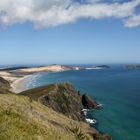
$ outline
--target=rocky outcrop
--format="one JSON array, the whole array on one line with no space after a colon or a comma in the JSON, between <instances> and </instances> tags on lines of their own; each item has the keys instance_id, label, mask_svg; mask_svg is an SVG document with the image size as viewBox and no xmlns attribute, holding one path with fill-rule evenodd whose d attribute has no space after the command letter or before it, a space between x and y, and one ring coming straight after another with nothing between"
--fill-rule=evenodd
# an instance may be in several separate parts
<instances>
[{"instance_id":1,"label":"rocky outcrop","mask_svg":"<svg viewBox=\"0 0 140 140\"><path fill-rule=\"evenodd\" d=\"M82 103L81 102L81 96L82 95L78 94L78 91L74 89L74 87L70 84L67 83L63 84L57 84L55 85L55 89L50 91L46 94L40 97L39 99L41 103L49 107L58 112L62 113L70 118L74 119L75 120L82 120L84 119L82 115L81 116L81 111L83 107Z\"/></svg>"},{"instance_id":2,"label":"rocky outcrop","mask_svg":"<svg viewBox=\"0 0 140 140\"><path fill-rule=\"evenodd\" d=\"M53 84L46 86L37 88L27 91L22 92L21 94L24 95L28 96L33 99L40 101L43 104L51 108L56 111L61 113L73 119L78 120L84 120L83 113L82 115L81 110L84 108L91 109L98 108L98 103L94 100L89 97L90 96L85 95L81 95L79 91L74 88L74 86L69 83L61 83L57 84Z\"/></svg>"},{"instance_id":3,"label":"rocky outcrop","mask_svg":"<svg viewBox=\"0 0 140 140\"><path fill-rule=\"evenodd\" d=\"M140 64L130 64L128 65L123 66L127 69L140 69Z\"/></svg>"},{"instance_id":4,"label":"rocky outcrop","mask_svg":"<svg viewBox=\"0 0 140 140\"><path fill-rule=\"evenodd\" d=\"M85 108L89 109L98 108L98 103L86 95L81 95L79 91L74 88L74 86L69 83L60 83L58 84L53 84L46 86L40 87L26 91L25 91L19 94L22 95L24 95L30 97L31 100L35 100L40 102L44 105L55 110L55 111L63 114L69 118L77 121L82 121L85 119L84 116L81 111L84 107ZM94 129L90 132L91 136L92 134L93 140L111 140L111 137L107 135L103 135ZM76 127L74 130L72 130L74 133L78 131Z\"/></svg>"},{"instance_id":5,"label":"rocky outcrop","mask_svg":"<svg viewBox=\"0 0 140 140\"><path fill-rule=\"evenodd\" d=\"M91 109L98 108L98 103L94 100L92 99L88 96L84 94L83 96L82 94L82 99L81 99L83 107L88 108L86 109Z\"/></svg>"},{"instance_id":6,"label":"rocky outcrop","mask_svg":"<svg viewBox=\"0 0 140 140\"><path fill-rule=\"evenodd\" d=\"M79 92L69 83L65 83L61 84L52 84L47 86L36 88L31 90L25 91L20 94L28 96L32 99L39 101L43 104L51 108L56 111L61 113L75 120L82 120L84 119L81 113L81 111L83 107L81 100L81 96Z\"/></svg>"},{"instance_id":7,"label":"rocky outcrop","mask_svg":"<svg viewBox=\"0 0 140 140\"><path fill-rule=\"evenodd\" d=\"M0 94L0 139L3 140L38 140L36 139L44 140L111 140L107 135L103 135L101 134L93 128L83 122L76 121L67 117L64 115L52 110L51 108L46 107L43 105L26 97L12 94Z\"/></svg>"}]
</instances>

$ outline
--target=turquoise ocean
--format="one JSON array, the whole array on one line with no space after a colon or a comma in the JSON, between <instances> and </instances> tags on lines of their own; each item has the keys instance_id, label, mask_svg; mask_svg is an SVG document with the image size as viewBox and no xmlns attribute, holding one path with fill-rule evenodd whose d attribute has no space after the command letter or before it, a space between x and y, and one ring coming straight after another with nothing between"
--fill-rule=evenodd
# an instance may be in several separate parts
<instances>
[{"instance_id":1,"label":"turquoise ocean","mask_svg":"<svg viewBox=\"0 0 140 140\"><path fill-rule=\"evenodd\" d=\"M78 89L83 93L85 93L93 98L103 105L103 109L90 112L88 115L90 117L94 117L97 119L98 123L93 127L97 128L100 132L110 134L114 140L140 140L140 70L133 69L126 69L120 66L113 66L109 69L91 70L70 71L51 73L41 73L33 75L26 83L26 88L28 89L52 83L62 82L67 81L71 82Z\"/></svg>"}]
</instances>

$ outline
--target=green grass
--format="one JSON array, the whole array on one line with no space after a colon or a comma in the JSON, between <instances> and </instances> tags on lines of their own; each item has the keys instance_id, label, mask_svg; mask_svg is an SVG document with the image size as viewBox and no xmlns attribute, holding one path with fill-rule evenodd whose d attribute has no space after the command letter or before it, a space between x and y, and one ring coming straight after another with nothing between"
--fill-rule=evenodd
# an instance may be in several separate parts
<instances>
[{"instance_id":1,"label":"green grass","mask_svg":"<svg viewBox=\"0 0 140 140\"><path fill-rule=\"evenodd\" d=\"M27 97L9 94L0 94L0 140L77 140L77 134L69 130L73 130L77 126L79 127L81 132L80 133L84 135L84 138L80 139L81 140L85 140L86 137L90 140L93 138L88 134L89 131L93 131L88 125L82 122L78 122L68 118L65 116L56 112L49 108L40 104L40 103L31 100Z\"/></svg>"},{"instance_id":2,"label":"green grass","mask_svg":"<svg viewBox=\"0 0 140 140\"><path fill-rule=\"evenodd\" d=\"M81 121L76 121L72 119L65 116L65 113L72 113L73 116L77 111L75 107L77 106L77 102L80 98L80 95L78 91L76 91L72 85L68 83L60 84L53 84L46 86L33 89L23 92L19 95L15 95L10 93L8 89L9 89L9 85L7 81L3 81L3 79L0 79L1 83L0 92L0 140L111 140L109 136L99 134L94 128L89 127L89 125ZM53 96L50 96L52 100L51 106L45 106L40 102L39 98L44 95L52 93L53 93ZM58 110L55 111L50 108L56 103L58 109L63 109L63 114L59 113L58 114ZM71 112L71 111L75 108L75 112ZM55 100L59 100L57 101L55 103Z\"/></svg>"},{"instance_id":3,"label":"green grass","mask_svg":"<svg viewBox=\"0 0 140 140\"><path fill-rule=\"evenodd\" d=\"M50 85L38 87L33 89L27 90L20 93L20 95L24 95L30 97L35 100L38 101L38 98L43 95L45 95L45 94L50 92L50 91L55 89L55 84L50 84Z\"/></svg>"},{"instance_id":4,"label":"green grass","mask_svg":"<svg viewBox=\"0 0 140 140\"><path fill-rule=\"evenodd\" d=\"M85 135L77 125L76 127L70 130L76 137L77 140L79 140L83 139L84 140L88 140L88 136L87 138Z\"/></svg>"},{"instance_id":5,"label":"green grass","mask_svg":"<svg viewBox=\"0 0 140 140\"><path fill-rule=\"evenodd\" d=\"M51 134L45 129L46 128L35 123L29 121L24 117L20 115L9 110L4 110L0 109L0 140L33 140L41 138L42 139L49 138L49 137L53 138Z\"/></svg>"}]
</instances>

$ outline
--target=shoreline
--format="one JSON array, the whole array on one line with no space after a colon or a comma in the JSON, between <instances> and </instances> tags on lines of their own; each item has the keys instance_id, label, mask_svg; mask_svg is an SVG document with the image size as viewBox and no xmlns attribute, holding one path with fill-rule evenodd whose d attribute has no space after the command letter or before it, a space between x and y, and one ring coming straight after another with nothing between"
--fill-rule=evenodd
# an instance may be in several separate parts
<instances>
[{"instance_id":1,"label":"shoreline","mask_svg":"<svg viewBox=\"0 0 140 140\"><path fill-rule=\"evenodd\" d=\"M27 89L25 87L24 84L25 83L27 78L28 78L34 74L36 74L42 72L59 72L71 70L81 70L85 69L83 70L94 69L101 69L101 67L96 67L98 66L90 68L89 68L78 66L73 66L59 65L56 64L52 65L37 67L26 67L28 68L21 67L17 68L19 67L13 68L1 69L0 73L0 77L4 78L5 80L9 81L11 87L10 90L11 92L15 92L17 94Z\"/></svg>"},{"instance_id":2,"label":"shoreline","mask_svg":"<svg viewBox=\"0 0 140 140\"><path fill-rule=\"evenodd\" d=\"M5 69L1 70L0 73L0 77L4 78L6 80L10 83L11 89L10 87L10 91L15 93L17 94L25 90L26 90L25 86L24 86L27 78L28 78L34 74L36 74L42 72L59 72L69 70L73 69L72 68L72 67L57 65L52 65L48 66L37 67L23 68L13 68L13 70L9 69L10 70Z\"/></svg>"},{"instance_id":3,"label":"shoreline","mask_svg":"<svg viewBox=\"0 0 140 140\"><path fill-rule=\"evenodd\" d=\"M14 73L14 74L10 71L1 71L0 73L0 77L4 78L6 80L10 83L10 89L9 90L14 93L17 94L25 90L26 90L25 86L24 86L27 79L33 75L33 74L28 73L24 74L20 75L22 74Z\"/></svg>"},{"instance_id":4,"label":"shoreline","mask_svg":"<svg viewBox=\"0 0 140 140\"><path fill-rule=\"evenodd\" d=\"M10 91L16 93L17 94L25 90L26 90L25 84L27 79L33 75L26 75L24 76L20 78L19 78L11 83L11 86Z\"/></svg>"},{"instance_id":5,"label":"shoreline","mask_svg":"<svg viewBox=\"0 0 140 140\"><path fill-rule=\"evenodd\" d=\"M4 71L0 72L0 77L1 77L5 79L10 82L10 91L16 94L18 94L23 91L27 90L26 86L24 85L28 84L29 80L28 82L29 79L27 79L31 77L35 74L37 74L41 72L47 72L45 73L52 72L58 72L67 71L67 69L62 69L64 70L60 69L59 70L57 69L53 69L55 70L43 71L45 70L41 71L40 70L36 71L37 70L30 72L32 71L24 72L26 71L22 72L24 71L21 72L21 70L19 71L15 70L17 71ZM93 118L91 118L86 115L83 117L85 117L85 121L84 122L90 125L94 125L97 123L97 120ZM99 133L98 129L97 130ZM91 127L93 126L89 126Z\"/></svg>"},{"instance_id":6,"label":"shoreline","mask_svg":"<svg viewBox=\"0 0 140 140\"><path fill-rule=\"evenodd\" d=\"M31 67L25 68L21 67L17 68L19 67L13 68L1 69L0 73L0 77L4 78L5 80L9 81L10 85L11 86L10 91L15 93L17 94L27 89L25 88L24 83L25 83L27 78L28 78L34 74L36 74L42 72L59 72L71 70L79 70L82 68L80 67L75 67L71 66L61 65L54 64L54 65L43 66L39 67Z\"/></svg>"},{"instance_id":7,"label":"shoreline","mask_svg":"<svg viewBox=\"0 0 140 140\"><path fill-rule=\"evenodd\" d=\"M8 72L3 72L5 71L1 72L0 73L0 77L4 78L6 80L10 83L10 90L9 88L10 91L15 93L18 94L18 93L23 91L26 90L24 84L27 78L29 78L29 77L33 75L31 74L26 75L22 75L22 76L17 74L15 75L12 74Z\"/></svg>"}]
</instances>

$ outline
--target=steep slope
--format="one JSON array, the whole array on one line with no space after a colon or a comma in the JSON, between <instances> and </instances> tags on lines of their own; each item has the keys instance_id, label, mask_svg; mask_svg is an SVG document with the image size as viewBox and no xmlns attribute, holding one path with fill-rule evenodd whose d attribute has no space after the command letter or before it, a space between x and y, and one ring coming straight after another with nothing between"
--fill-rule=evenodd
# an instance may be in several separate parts
<instances>
[{"instance_id":1,"label":"steep slope","mask_svg":"<svg viewBox=\"0 0 140 140\"><path fill-rule=\"evenodd\" d=\"M0 140L62 140L94 140L108 140L108 136L104 136L99 134L95 129L91 128L86 124L85 123L72 120L63 115L58 113L47 107L27 97L10 94L0 94Z\"/></svg>"},{"instance_id":2,"label":"steep slope","mask_svg":"<svg viewBox=\"0 0 140 140\"><path fill-rule=\"evenodd\" d=\"M82 120L84 119L82 114L81 113L81 109L82 111L83 107L90 108L96 108L98 104L97 103L97 102L93 100L89 97L85 95L81 95L80 92L81 91L76 90L74 86L69 83L64 83L52 84L50 85L41 87L33 89L20 93L21 95L25 95L37 101L39 101L43 104L51 108L56 111L61 113L75 120Z\"/></svg>"},{"instance_id":3,"label":"steep slope","mask_svg":"<svg viewBox=\"0 0 140 140\"><path fill-rule=\"evenodd\" d=\"M10 90L10 83L6 80L4 78L0 77L0 93L10 93L9 88Z\"/></svg>"}]
</instances>

